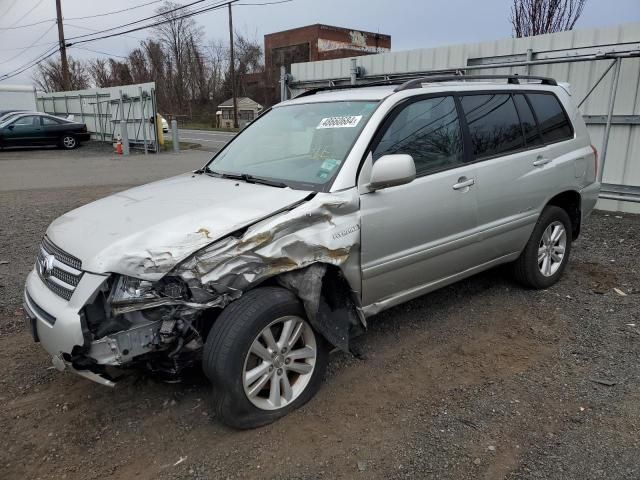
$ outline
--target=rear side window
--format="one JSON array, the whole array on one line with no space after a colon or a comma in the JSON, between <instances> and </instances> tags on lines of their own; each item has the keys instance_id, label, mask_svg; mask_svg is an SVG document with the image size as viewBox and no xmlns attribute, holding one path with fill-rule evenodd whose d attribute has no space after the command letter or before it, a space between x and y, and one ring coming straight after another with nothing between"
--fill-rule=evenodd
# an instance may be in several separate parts
<instances>
[{"instance_id":1,"label":"rear side window","mask_svg":"<svg viewBox=\"0 0 640 480\"><path fill-rule=\"evenodd\" d=\"M42 120L43 125L47 126L52 125L59 125L63 123L63 122L58 120L51 117L44 117L43 115Z\"/></svg>"},{"instance_id":2,"label":"rear side window","mask_svg":"<svg viewBox=\"0 0 640 480\"><path fill-rule=\"evenodd\" d=\"M517 108L521 123L525 140L527 146L533 146L542 144L542 142L536 122L530 107L526 99L523 94L516 94L513 98Z\"/></svg>"},{"instance_id":3,"label":"rear side window","mask_svg":"<svg viewBox=\"0 0 640 480\"><path fill-rule=\"evenodd\" d=\"M454 99L450 96L425 99L413 102L402 109L387 128L380 141L373 152L373 162L385 154L410 154L414 160L418 176L458 166L463 163L463 151L461 131Z\"/></svg>"},{"instance_id":4,"label":"rear side window","mask_svg":"<svg viewBox=\"0 0 640 480\"><path fill-rule=\"evenodd\" d=\"M468 125L472 143L474 156L478 159L504 154L524 148L524 140L523 133L515 106L510 94L482 94L461 96L461 101Z\"/></svg>"},{"instance_id":5,"label":"rear side window","mask_svg":"<svg viewBox=\"0 0 640 480\"><path fill-rule=\"evenodd\" d=\"M527 96L531 104L536 115L541 133L545 142L550 143L561 141L573 138L573 129L558 99L553 94L533 93L528 93Z\"/></svg>"}]
</instances>

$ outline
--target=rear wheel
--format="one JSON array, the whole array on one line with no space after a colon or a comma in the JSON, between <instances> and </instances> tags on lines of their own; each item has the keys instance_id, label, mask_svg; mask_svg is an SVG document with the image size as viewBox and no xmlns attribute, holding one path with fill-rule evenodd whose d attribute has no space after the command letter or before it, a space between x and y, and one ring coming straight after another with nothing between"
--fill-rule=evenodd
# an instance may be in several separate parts
<instances>
[{"instance_id":1,"label":"rear wheel","mask_svg":"<svg viewBox=\"0 0 640 480\"><path fill-rule=\"evenodd\" d=\"M564 209L554 206L548 206L543 211L524 250L514 264L514 273L517 280L524 285L532 288L541 289L549 287L557 282L566 268L571 248L571 234L572 230L570 218Z\"/></svg>"},{"instance_id":2,"label":"rear wheel","mask_svg":"<svg viewBox=\"0 0 640 480\"><path fill-rule=\"evenodd\" d=\"M214 386L214 408L219 419L227 425L242 429L253 428L273 422L310 400L319 388L326 369L328 358L328 349L323 337L315 332L307 320L304 309L299 300L288 290L277 287L266 287L252 290L226 308L219 316L207 337L203 358L203 369Z\"/></svg>"},{"instance_id":3,"label":"rear wheel","mask_svg":"<svg viewBox=\"0 0 640 480\"><path fill-rule=\"evenodd\" d=\"M61 138L60 143L62 147L62 148L70 150L75 148L79 145L75 136L71 134L66 134Z\"/></svg>"}]
</instances>

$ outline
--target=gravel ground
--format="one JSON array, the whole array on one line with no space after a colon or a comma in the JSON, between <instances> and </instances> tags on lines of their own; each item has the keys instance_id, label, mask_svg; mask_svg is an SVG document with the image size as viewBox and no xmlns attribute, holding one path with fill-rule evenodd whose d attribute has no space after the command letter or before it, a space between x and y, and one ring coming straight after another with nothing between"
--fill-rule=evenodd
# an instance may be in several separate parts
<instances>
[{"instance_id":1,"label":"gravel ground","mask_svg":"<svg viewBox=\"0 0 640 480\"><path fill-rule=\"evenodd\" d=\"M0 403L0 478L113 479L317 478L570 479L640 479L640 380L638 372L640 353L640 216L594 213L573 249L571 263L560 283L545 291L523 290L512 282L504 269L494 269L371 318L369 333L356 341L365 358L359 360L341 353L333 355L326 383L312 402L273 425L247 432L231 431L218 423L208 408L208 386L200 376L181 385L169 385L135 374L112 390L71 375L51 371L47 354L33 343L22 327L21 291L40 238L50 220L70 209L125 187L114 186L0 192Z\"/></svg>"}]
</instances>

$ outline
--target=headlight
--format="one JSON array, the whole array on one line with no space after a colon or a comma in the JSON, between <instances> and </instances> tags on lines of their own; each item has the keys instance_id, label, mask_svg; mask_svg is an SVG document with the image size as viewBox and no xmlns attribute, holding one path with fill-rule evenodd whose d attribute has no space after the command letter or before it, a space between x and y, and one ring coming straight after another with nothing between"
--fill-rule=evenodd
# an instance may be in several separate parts
<instances>
[{"instance_id":1,"label":"headlight","mask_svg":"<svg viewBox=\"0 0 640 480\"><path fill-rule=\"evenodd\" d=\"M126 276L118 276L116 282L113 287L111 292L110 301L111 304L116 304L144 302L157 298L158 296L153 287L153 283L148 281Z\"/></svg>"},{"instance_id":2,"label":"headlight","mask_svg":"<svg viewBox=\"0 0 640 480\"><path fill-rule=\"evenodd\" d=\"M176 277L168 276L154 283L152 282L131 277L119 275L116 279L111 290L109 301L113 315L134 311L153 308L166 305L189 305L190 294L186 285L182 280Z\"/></svg>"}]
</instances>

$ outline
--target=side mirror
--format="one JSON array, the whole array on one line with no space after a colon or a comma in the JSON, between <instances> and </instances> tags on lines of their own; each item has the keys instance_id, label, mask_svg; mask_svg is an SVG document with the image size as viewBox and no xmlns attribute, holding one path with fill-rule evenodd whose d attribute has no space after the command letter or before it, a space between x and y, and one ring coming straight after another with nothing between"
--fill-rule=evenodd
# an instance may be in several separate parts
<instances>
[{"instance_id":1,"label":"side mirror","mask_svg":"<svg viewBox=\"0 0 640 480\"><path fill-rule=\"evenodd\" d=\"M409 154L390 154L381 157L373 163L371 174L370 182L368 186L369 190L373 191L385 188L406 184L411 182L415 179L416 173L414 160Z\"/></svg>"}]
</instances>

